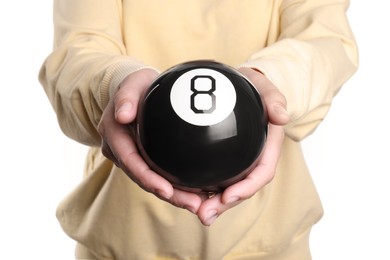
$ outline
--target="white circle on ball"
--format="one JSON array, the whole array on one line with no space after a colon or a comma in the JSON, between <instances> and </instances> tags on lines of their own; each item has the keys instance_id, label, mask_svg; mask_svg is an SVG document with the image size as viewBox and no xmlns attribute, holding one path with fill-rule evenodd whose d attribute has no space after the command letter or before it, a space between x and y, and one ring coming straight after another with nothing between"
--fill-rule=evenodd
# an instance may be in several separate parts
<instances>
[{"instance_id":1,"label":"white circle on ball","mask_svg":"<svg viewBox=\"0 0 390 260\"><path fill-rule=\"evenodd\" d=\"M207 126L216 124L226 119L232 112L236 103L236 93L235 88L231 81L224 75L218 71L206 68L197 68L189 71L181 75L174 83L171 89L170 96L170 100L175 113L183 120L191 124L199 126Z\"/></svg>"}]
</instances>

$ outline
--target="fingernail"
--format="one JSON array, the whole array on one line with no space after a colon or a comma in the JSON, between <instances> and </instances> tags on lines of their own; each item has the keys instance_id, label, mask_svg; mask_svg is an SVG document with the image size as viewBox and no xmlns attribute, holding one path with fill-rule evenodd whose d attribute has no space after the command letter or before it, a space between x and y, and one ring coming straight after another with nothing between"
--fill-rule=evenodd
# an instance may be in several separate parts
<instances>
[{"instance_id":1,"label":"fingernail","mask_svg":"<svg viewBox=\"0 0 390 260\"><path fill-rule=\"evenodd\" d=\"M276 105L274 108L275 112L278 114L286 116L289 116L287 111L284 107L280 105Z\"/></svg>"},{"instance_id":2,"label":"fingernail","mask_svg":"<svg viewBox=\"0 0 390 260\"><path fill-rule=\"evenodd\" d=\"M184 208L194 214L196 214L196 211L192 206L186 205L185 204Z\"/></svg>"},{"instance_id":3,"label":"fingernail","mask_svg":"<svg viewBox=\"0 0 390 260\"><path fill-rule=\"evenodd\" d=\"M164 200L169 200L171 196L167 192L163 190L157 189L155 192L155 194L159 197Z\"/></svg>"},{"instance_id":4,"label":"fingernail","mask_svg":"<svg viewBox=\"0 0 390 260\"><path fill-rule=\"evenodd\" d=\"M231 197L227 200L226 204L230 204L238 201L239 199L239 197L237 196L233 196Z\"/></svg>"},{"instance_id":5,"label":"fingernail","mask_svg":"<svg viewBox=\"0 0 390 260\"><path fill-rule=\"evenodd\" d=\"M123 111L128 111L132 109L132 103L128 102L123 104L118 108L117 113L119 113Z\"/></svg>"},{"instance_id":6,"label":"fingernail","mask_svg":"<svg viewBox=\"0 0 390 260\"><path fill-rule=\"evenodd\" d=\"M207 216L204 221L204 224L207 226L209 226L217 219L218 215L216 210L210 210L207 215Z\"/></svg>"}]
</instances>

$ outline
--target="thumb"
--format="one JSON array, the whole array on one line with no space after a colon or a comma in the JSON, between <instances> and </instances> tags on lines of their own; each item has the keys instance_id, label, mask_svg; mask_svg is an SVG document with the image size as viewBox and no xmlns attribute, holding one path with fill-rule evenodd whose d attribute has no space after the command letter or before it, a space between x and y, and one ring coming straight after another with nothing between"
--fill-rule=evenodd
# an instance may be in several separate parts
<instances>
[{"instance_id":1,"label":"thumb","mask_svg":"<svg viewBox=\"0 0 390 260\"><path fill-rule=\"evenodd\" d=\"M269 121L273 124L278 125L284 125L288 123L290 119L289 115L286 108L287 106L287 102L285 97L273 83L268 79L259 71L255 69L247 68L243 67L238 69L252 82L259 92L261 96L267 111Z\"/></svg>"},{"instance_id":2,"label":"thumb","mask_svg":"<svg viewBox=\"0 0 390 260\"><path fill-rule=\"evenodd\" d=\"M137 112L138 104L141 98L144 93L149 87L153 82L158 75L157 71L150 69L142 69L131 74L124 79L120 85L114 96L114 105L115 117L118 122L122 124L126 124L130 123L135 120Z\"/></svg>"}]
</instances>

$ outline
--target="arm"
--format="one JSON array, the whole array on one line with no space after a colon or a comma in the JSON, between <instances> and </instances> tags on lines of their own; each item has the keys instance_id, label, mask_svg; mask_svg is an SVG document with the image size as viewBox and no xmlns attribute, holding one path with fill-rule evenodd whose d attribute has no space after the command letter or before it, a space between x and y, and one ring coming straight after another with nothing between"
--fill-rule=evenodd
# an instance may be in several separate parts
<instances>
[{"instance_id":1,"label":"arm","mask_svg":"<svg viewBox=\"0 0 390 260\"><path fill-rule=\"evenodd\" d=\"M122 1L108 0L101 0L98 4L93 0L54 0L54 14L55 36L54 49L41 68L39 78L56 112L61 127L64 133L74 140L88 145L101 146L103 154L110 159L119 167L136 183L145 190L150 192L174 205L196 212L204 196L174 189L170 183L152 171L139 155L135 144L129 134L128 125L134 120L139 99L142 93L158 75L157 71L127 56L121 33L122 29Z\"/></svg>"},{"instance_id":2,"label":"arm","mask_svg":"<svg viewBox=\"0 0 390 260\"><path fill-rule=\"evenodd\" d=\"M103 110L106 106L111 95L126 76L135 71L145 68L143 64L128 57L122 39L122 19L121 15L122 1L101 0L98 4L92 0L54 0L54 49L52 53L46 60L41 69L39 78L56 112L61 129L69 137L84 144L97 146L101 144L101 139L96 129L101 117Z\"/></svg>"},{"instance_id":3,"label":"arm","mask_svg":"<svg viewBox=\"0 0 390 260\"><path fill-rule=\"evenodd\" d=\"M340 0L311 0L305 1L295 0L283 1L280 10L280 23L274 26L280 26L280 33L269 46L254 54L248 62L242 65L240 70L251 80L263 96L268 111L270 122L269 135L264 150L257 167L243 180L227 188L222 194L218 194L210 199L203 202L197 213L200 220L206 225L211 225L216 218L224 212L251 197L271 181L274 177L280 154L284 134L295 140L300 140L312 133L325 116L330 106L333 97L339 90L342 84L357 70L357 49L345 15L348 5L348 1ZM287 103L288 116L283 112Z\"/></svg>"},{"instance_id":4,"label":"arm","mask_svg":"<svg viewBox=\"0 0 390 260\"><path fill-rule=\"evenodd\" d=\"M286 97L291 122L285 129L286 135L295 140L300 140L312 133L325 116L329 109L333 98L345 81L356 71L358 62L357 48L347 20L346 13L349 1L345 0L315 0L307 1L291 0L282 2L280 9L280 34L274 38L276 42L254 54L248 62L242 66L255 68L265 74Z\"/></svg>"}]
</instances>

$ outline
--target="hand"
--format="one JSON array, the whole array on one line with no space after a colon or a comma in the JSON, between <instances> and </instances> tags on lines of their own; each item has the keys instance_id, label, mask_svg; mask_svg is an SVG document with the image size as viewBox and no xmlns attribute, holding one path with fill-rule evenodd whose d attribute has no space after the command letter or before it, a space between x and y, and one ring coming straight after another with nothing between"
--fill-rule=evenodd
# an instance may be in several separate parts
<instances>
[{"instance_id":1,"label":"hand","mask_svg":"<svg viewBox=\"0 0 390 260\"><path fill-rule=\"evenodd\" d=\"M243 201L251 197L267 184L274 178L277 165L279 158L284 137L284 132L283 125L288 124L289 118L286 109L286 101L284 97L281 93L264 75L259 72L249 68L241 68L240 72L244 74L255 86L262 95L267 111L270 124L269 125L268 137L265 144L264 149L259 159L258 165L255 168L245 179L229 187L220 194L217 194L213 197L204 201L197 212L198 217L203 224L208 226L212 224L218 216L227 210L237 205Z\"/></svg>"},{"instance_id":2,"label":"hand","mask_svg":"<svg viewBox=\"0 0 390 260\"><path fill-rule=\"evenodd\" d=\"M142 94L152 83L159 74L152 69L143 69L129 75L120 85L118 89L103 112L101 120L99 124L98 129L102 139L102 152L106 157L114 162L116 166L121 168L132 180L145 190L154 194L158 197L178 207L185 208L193 212L197 212L202 202L208 198L205 194L196 194L174 189L170 182L151 170L138 152L135 141L132 139L129 124L133 122L136 117L138 104Z\"/></svg>"},{"instance_id":3,"label":"hand","mask_svg":"<svg viewBox=\"0 0 390 260\"><path fill-rule=\"evenodd\" d=\"M222 213L254 195L259 190L273 179L284 135L283 127L288 121L288 117L285 111L286 102L283 96L272 83L265 78L262 74L251 69L244 69L240 71L249 78L259 90L263 97L267 109L270 122L269 133L263 152L258 165L245 179L227 188L222 194L218 194L209 199L205 193L192 193L176 189L165 179L151 170L139 154L135 142L131 137L129 125L135 119L139 100L142 94L150 85L157 76L156 72L146 69L133 73L124 80L104 111L98 128L102 138L102 150L104 155L111 160L119 167L136 183L142 188L177 207L185 208L196 214L204 225L210 225Z\"/></svg>"}]
</instances>

